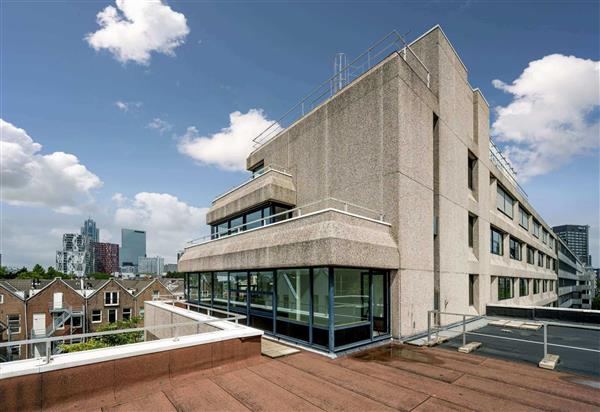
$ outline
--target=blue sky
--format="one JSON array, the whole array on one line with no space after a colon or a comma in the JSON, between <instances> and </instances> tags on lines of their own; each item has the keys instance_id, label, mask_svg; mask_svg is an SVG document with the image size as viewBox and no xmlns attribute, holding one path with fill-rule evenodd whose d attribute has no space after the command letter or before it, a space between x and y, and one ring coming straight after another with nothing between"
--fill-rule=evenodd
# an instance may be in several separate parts
<instances>
[{"instance_id":1,"label":"blue sky","mask_svg":"<svg viewBox=\"0 0 600 412\"><path fill-rule=\"evenodd\" d=\"M167 2L173 12L183 14L188 33L180 36L172 56L151 50L149 60L120 62L106 47L95 50L85 36L101 29L95 16L115 1L85 2L2 2L1 118L43 146L37 154L68 153L103 183L93 182L87 173L79 177L93 187L71 198L23 202L22 190L13 200L2 198L2 264L14 265L53 264L55 250L60 247L60 232L77 230L88 214L100 224L102 239L119 243L119 227L138 224L148 230L148 253L165 255L170 262L183 241L206 230L200 221L197 228L183 223L184 218L199 218L215 196L247 178L245 172L225 170L216 163L203 164L177 148L187 131L191 140L216 133L230 125L230 113L261 109L264 118L275 119L332 72L333 55L340 50L352 58L393 28L413 39L439 22L469 70L469 82L482 90L491 107L508 107L516 96L491 84L496 78L511 85L531 63L556 54L597 62L600 58L599 2L459 2L443 1L421 2ZM575 223L592 225L594 265L600 264L598 145L589 145L555 166L541 168L523 184L531 201L549 224ZM585 119L593 126L598 120L598 104ZM148 125L159 118L166 127L161 131Z\"/></svg>"}]
</instances>

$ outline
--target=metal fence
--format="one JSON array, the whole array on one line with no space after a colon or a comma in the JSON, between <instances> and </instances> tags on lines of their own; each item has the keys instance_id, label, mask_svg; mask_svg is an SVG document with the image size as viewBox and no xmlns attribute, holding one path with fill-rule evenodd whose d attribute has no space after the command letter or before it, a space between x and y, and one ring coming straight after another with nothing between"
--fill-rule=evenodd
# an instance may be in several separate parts
<instances>
[{"instance_id":1,"label":"metal fence","mask_svg":"<svg viewBox=\"0 0 600 412\"><path fill-rule=\"evenodd\" d=\"M365 218L382 222L384 221L384 213L345 201L330 197L311 203L262 218L241 224L233 227L196 238L187 242L186 248L230 236L239 234L247 231L261 228L291 219L300 217L312 213L327 210L335 210L356 215Z\"/></svg>"},{"instance_id":2,"label":"metal fence","mask_svg":"<svg viewBox=\"0 0 600 412\"><path fill-rule=\"evenodd\" d=\"M257 136L253 140L255 149L261 146L325 101L345 88L392 53L397 52L410 66L421 79L430 87L431 73L422 61L414 52L401 34L394 30L375 43L348 64L343 66L331 77L322 83Z\"/></svg>"},{"instance_id":3,"label":"metal fence","mask_svg":"<svg viewBox=\"0 0 600 412\"><path fill-rule=\"evenodd\" d=\"M518 184L516 177L516 172L512 166L509 160L502 154L500 150L490 138L490 160L493 164L497 166L503 174L514 186L520 193L522 195L527 198L527 194L523 188Z\"/></svg>"},{"instance_id":4,"label":"metal fence","mask_svg":"<svg viewBox=\"0 0 600 412\"><path fill-rule=\"evenodd\" d=\"M478 319L489 319L485 316L447 312L436 310L428 311L427 322L427 344L435 344L439 343L439 331L446 331L460 327L459 333L462 338L462 346L467 345L467 335L476 336L480 336L488 338L519 342L536 345L543 345L543 353L545 358L548 353L548 347L556 347L587 352L595 353L600 355L600 339L598 342L599 348L597 349L548 342L548 328L552 326L588 330L598 331L600 337L600 327L580 324L571 324L558 322L538 321L534 323L541 324L543 331L543 341L539 342L534 340L515 338L495 335L473 331L467 331L467 324ZM462 319L459 322L449 323L443 326L439 326L441 316L458 317ZM432 326L432 318L438 325ZM432 341L432 335L436 335L436 339Z\"/></svg>"}]
</instances>

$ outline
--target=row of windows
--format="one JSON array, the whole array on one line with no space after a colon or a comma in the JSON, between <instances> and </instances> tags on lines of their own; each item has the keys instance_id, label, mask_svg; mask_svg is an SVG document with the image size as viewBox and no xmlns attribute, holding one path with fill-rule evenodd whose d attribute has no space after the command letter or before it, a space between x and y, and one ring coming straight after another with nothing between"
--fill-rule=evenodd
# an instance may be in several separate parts
<instances>
[{"instance_id":1,"label":"row of windows","mask_svg":"<svg viewBox=\"0 0 600 412\"><path fill-rule=\"evenodd\" d=\"M516 201L499 183L497 186L497 209L513 220L514 216L514 205ZM541 239L543 243L547 245L552 249L554 249L554 244L555 240L546 229L543 229L541 224L537 220L532 219L533 223L532 234L536 237ZM531 215L519 204L519 225L529 232L529 222Z\"/></svg>"},{"instance_id":2,"label":"row of windows","mask_svg":"<svg viewBox=\"0 0 600 412\"><path fill-rule=\"evenodd\" d=\"M113 323L117 322L118 318L118 309L107 309L107 320L109 323ZM91 323L102 323L103 312L102 310L92 310L92 318ZM131 319L132 313L132 308L122 308L122 319L127 320Z\"/></svg>"},{"instance_id":3,"label":"row of windows","mask_svg":"<svg viewBox=\"0 0 600 412\"><path fill-rule=\"evenodd\" d=\"M535 279L525 278L518 278L519 296L528 296L530 293L529 286L529 282L533 281L533 295L541 293L539 292L545 293L554 290L555 284L554 280ZM498 300L502 300L514 298L514 290L516 278L508 277L497 277L498 289Z\"/></svg>"},{"instance_id":4,"label":"row of windows","mask_svg":"<svg viewBox=\"0 0 600 412\"><path fill-rule=\"evenodd\" d=\"M216 224L211 225L211 238L215 239L248 230L285 220L291 218L291 213L287 214L281 214L291 208L290 206L272 203L268 203L238 215L229 218ZM271 216L275 217L269 218Z\"/></svg>"},{"instance_id":5,"label":"row of windows","mask_svg":"<svg viewBox=\"0 0 600 412\"><path fill-rule=\"evenodd\" d=\"M490 252L497 255L504 256L504 234L495 228L491 226ZM522 259L522 254L524 243L510 235L509 240L509 255L511 259L521 261ZM548 269L556 270L556 260L540 251L537 251L538 259L537 263L539 267L545 267ZM535 259L536 249L526 244L527 252L527 264L535 264Z\"/></svg>"}]
</instances>

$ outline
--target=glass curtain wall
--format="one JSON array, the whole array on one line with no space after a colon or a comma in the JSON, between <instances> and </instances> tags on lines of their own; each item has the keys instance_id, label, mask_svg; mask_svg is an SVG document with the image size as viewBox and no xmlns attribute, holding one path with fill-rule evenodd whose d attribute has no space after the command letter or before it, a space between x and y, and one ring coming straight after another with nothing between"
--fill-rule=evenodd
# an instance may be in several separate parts
<instances>
[{"instance_id":1,"label":"glass curtain wall","mask_svg":"<svg viewBox=\"0 0 600 412\"><path fill-rule=\"evenodd\" d=\"M265 331L303 344L333 351L340 350L389 336L389 272L367 269L321 267L249 271L199 273L188 273L186 277L187 287L187 297L190 301L247 315L247 324Z\"/></svg>"}]
</instances>

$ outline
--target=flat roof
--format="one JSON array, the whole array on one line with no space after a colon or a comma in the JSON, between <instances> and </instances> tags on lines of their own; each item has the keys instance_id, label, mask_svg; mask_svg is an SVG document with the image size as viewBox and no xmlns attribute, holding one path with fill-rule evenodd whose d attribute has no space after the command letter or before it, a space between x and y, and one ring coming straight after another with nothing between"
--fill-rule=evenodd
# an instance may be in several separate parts
<instances>
[{"instance_id":1,"label":"flat roof","mask_svg":"<svg viewBox=\"0 0 600 412\"><path fill-rule=\"evenodd\" d=\"M563 326L549 325L547 335L548 353L559 355L560 359L557 367L557 371L570 372L600 379L600 330L584 329ZM537 365L544 356L543 351L543 328L536 330L525 330L513 328L487 325L478 329L467 332L467 343L474 341L481 342L482 346L476 351L481 354L497 358ZM462 335L459 335L440 345L448 349L456 349L462 345ZM577 347L583 349L574 349L568 347ZM520 339L528 342L511 340ZM574 327L578 324L568 323ZM484 334L489 336L477 335ZM600 381L598 386L600 390Z\"/></svg>"},{"instance_id":2,"label":"flat roof","mask_svg":"<svg viewBox=\"0 0 600 412\"><path fill-rule=\"evenodd\" d=\"M465 410L590 410L600 408L600 398L596 389L577 383L580 377L566 373L543 370L529 365L470 354L466 355L440 348L421 348L405 345L389 344L336 359L332 359L304 351L296 354L276 359L261 357L245 364L229 365L209 370L200 370L177 376L166 376L162 379L133 383L120 397L90 394L90 398L98 397L97 407L106 410L271 410L275 411L294 410ZM74 399L63 407L77 407L83 401Z\"/></svg>"}]
</instances>

